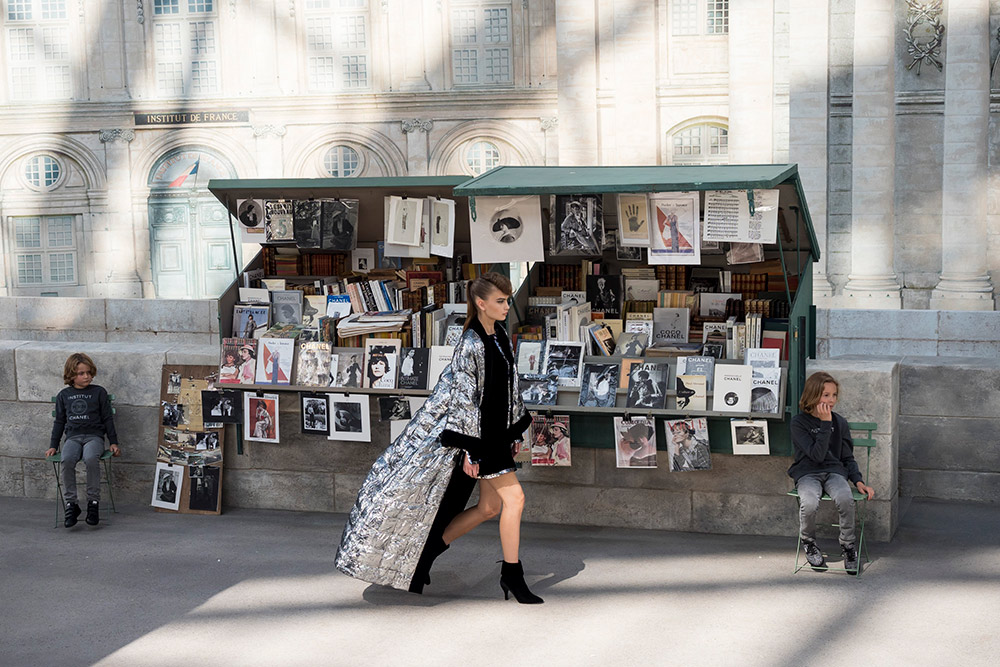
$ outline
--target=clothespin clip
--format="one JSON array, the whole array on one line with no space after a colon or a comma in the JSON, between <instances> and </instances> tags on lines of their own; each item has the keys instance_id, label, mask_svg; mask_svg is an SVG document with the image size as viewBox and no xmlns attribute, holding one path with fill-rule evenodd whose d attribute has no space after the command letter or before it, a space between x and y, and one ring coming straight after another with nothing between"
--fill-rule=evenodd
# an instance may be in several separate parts
<instances>
[{"instance_id":1,"label":"clothespin clip","mask_svg":"<svg viewBox=\"0 0 1000 667\"><path fill-rule=\"evenodd\" d=\"M263 398L263 390L258 388L258 389L255 390L255 393L258 398Z\"/></svg>"},{"instance_id":2,"label":"clothespin clip","mask_svg":"<svg viewBox=\"0 0 1000 667\"><path fill-rule=\"evenodd\" d=\"M631 418L630 411L626 410L624 412L624 417L625 421L631 421Z\"/></svg>"},{"instance_id":3,"label":"clothespin clip","mask_svg":"<svg viewBox=\"0 0 1000 667\"><path fill-rule=\"evenodd\" d=\"M647 411L646 419L650 421L653 421L653 416L651 411L649 411L648 413Z\"/></svg>"},{"instance_id":4,"label":"clothespin clip","mask_svg":"<svg viewBox=\"0 0 1000 667\"><path fill-rule=\"evenodd\" d=\"M547 409L545 412L546 419L551 419L553 416L552 411L551 409Z\"/></svg>"}]
</instances>

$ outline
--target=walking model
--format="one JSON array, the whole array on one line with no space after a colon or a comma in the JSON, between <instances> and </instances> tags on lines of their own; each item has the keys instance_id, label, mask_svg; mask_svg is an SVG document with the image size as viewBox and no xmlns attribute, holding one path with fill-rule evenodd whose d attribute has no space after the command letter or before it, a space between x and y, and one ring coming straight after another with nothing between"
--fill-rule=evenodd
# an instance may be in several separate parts
<instances>
[{"instance_id":1,"label":"walking model","mask_svg":"<svg viewBox=\"0 0 1000 667\"><path fill-rule=\"evenodd\" d=\"M67 438L63 444L61 473L65 507L65 525L68 529L77 523L81 510L78 504L75 467L82 458L86 467L87 506L86 523L93 526L99 524L100 478L101 474L99 459L104 450L104 440L107 435L113 456L120 456L120 450L109 397L104 388L91 382L97 373L97 367L88 355L74 352L65 362L63 379L67 386L55 398L55 419L51 436L50 447L46 452L47 457L56 454L64 433Z\"/></svg>"},{"instance_id":2,"label":"walking model","mask_svg":"<svg viewBox=\"0 0 1000 667\"><path fill-rule=\"evenodd\" d=\"M839 539L843 552L845 569L852 574L857 574L859 566L855 535L855 505L851 488L852 484L871 501L875 491L864 483L853 453L853 443L846 418L832 411L839 398L839 384L831 375L819 371L807 378L799 404L801 412L793 417L790 424L795 458L787 473L795 480L800 502L800 535L806 558L814 570L824 570L827 565L823 554L815 541L816 519L820 499L824 491L834 500L839 514Z\"/></svg>"},{"instance_id":3,"label":"walking model","mask_svg":"<svg viewBox=\"0 0 1000 667\"><path fill-rule=\"evenodd\" d=\"M380 456L364 482L347 522L336 559L337 569L361 580L419 593L430 583L429 572L434 559L446 550L453 541L499 513L500 537L503 556L500 583L506 599L511 592L520 603L536 604L544 601L527 589L519 556L520 520L524 505L524 494L515 474L511 445L520 439L531 422L519 394L515 358L506 332L499 322L506 318L512 289L509 279L497 273L487 273L469 283L466 327L448 366L422 408L413 417L398 439ZM481 482L479 503L465 510L477 479Z\"/></svg>"}]
</instances>

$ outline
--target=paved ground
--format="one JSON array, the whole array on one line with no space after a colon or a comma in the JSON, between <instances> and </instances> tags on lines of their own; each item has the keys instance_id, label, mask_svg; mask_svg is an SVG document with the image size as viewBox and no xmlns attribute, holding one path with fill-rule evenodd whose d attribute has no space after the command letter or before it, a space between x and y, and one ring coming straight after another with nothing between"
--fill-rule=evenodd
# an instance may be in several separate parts
<instances>
[{"instance_id":1,"label":"paved ground","mask_svg":"<svg viewBox=\"0 0 1000 667\"><path fill-rule=\"evenodd\" d=\"M319 665L568 665L962 665L993 665L1000 650L1000 507L914 502L906 511L900 531L892 544L872 544L873 563L860 579L833 573L791 572L793 539L527 525L523 555L532 588L547 601L534 608L503 600L497 583L499 548L495 525L481 527L441 557L425 596L374 587L336 573L331 564L344 516L236 509L218 517L162 514L134 506L98 527L52 528L52 501L0 498L0 665Z\"/></svg>"}]
</instances>

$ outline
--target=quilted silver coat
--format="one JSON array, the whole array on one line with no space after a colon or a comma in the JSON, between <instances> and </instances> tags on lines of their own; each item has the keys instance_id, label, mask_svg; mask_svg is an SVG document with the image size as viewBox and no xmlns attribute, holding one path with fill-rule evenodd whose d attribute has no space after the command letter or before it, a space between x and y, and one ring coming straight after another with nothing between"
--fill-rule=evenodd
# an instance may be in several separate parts
<instances>
[{"instance_id":1,"label":"quilted silver coat","mask_svg":"<svg viewBox=\"0 0 1000 667\"><path fill-rule=\"evenodd\" d=\"M463 335L454 352L452 362L443 372L431 394L400 435L379 457L362 485L344 531L335 564L340 571L351 577L407 591L444 494L463 449L475 450L480 438L480 407L485 379L485 347L481 334L470 328ZM508 426L513 427L526 417L526 412L516 385L518 376L514 372L509 393Z\"/></svg>"}]
</instances>

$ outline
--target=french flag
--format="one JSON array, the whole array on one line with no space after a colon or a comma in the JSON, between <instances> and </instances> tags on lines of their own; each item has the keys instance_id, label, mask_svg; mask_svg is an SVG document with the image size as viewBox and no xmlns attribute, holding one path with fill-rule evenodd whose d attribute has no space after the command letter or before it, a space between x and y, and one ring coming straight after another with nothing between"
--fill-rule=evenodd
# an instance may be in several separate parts
<instances>
[{"instance_id":1,"label":"french flag","mask_svg":"<svg viewBox=\"0 0 1000 667\"><path fill-rule=\"evenodd\" d=\"M200 162L200 156L193 165L183 174L178 177L172 182L170 183L168 187L178 187L182 186L188 177L198 173Z\"/></svg>"}]
</instances>

